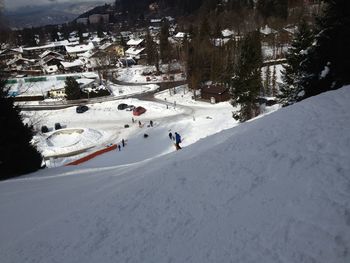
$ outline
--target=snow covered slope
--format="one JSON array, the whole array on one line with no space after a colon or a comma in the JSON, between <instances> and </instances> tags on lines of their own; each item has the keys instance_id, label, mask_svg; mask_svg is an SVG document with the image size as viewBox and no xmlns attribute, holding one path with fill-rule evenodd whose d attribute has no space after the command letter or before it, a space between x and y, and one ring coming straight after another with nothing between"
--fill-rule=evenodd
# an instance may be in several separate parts
<instances>
[{"instance_id":1,"label":"snow covered slope","mask_svg":"<svg viewBox=\"0 0 350 263\"><path fill-rule=\"evenodd\" d=\"M201 140L197 143L182 150L147 161L130 165L97 168L77 167L50 169L19 179L0 183L0 248L1 262L151 262L292 262L339 262L350 263L350 113L349 108L350 90L349 86L304 101L261 118Z\"/></svg>"}]
</instances>

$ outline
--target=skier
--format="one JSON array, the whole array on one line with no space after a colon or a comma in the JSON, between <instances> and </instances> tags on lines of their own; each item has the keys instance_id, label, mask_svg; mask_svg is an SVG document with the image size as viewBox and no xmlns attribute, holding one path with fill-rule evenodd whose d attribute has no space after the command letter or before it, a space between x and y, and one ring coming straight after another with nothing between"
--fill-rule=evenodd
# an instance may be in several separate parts
<instances>
[{"instance_id":1,"label":"skier","mask_svg":"<svg viewBox=\"0 0 350 263\"><path fill-rule=\"evenodd\" d=\"M132 116L132 123L135 123L135 120Z\"/></svg>"},{"instance_id":2,"label":"skier","mask_svg":"<svg viewBox=\"0 0 350 263\"><path fill-rule=\"evenodd\" d=\"M181 143L181 137L176 131L175 133L175 144L176 150L182 149L179 144Z\"/></svg>"},{"instance_id":3,"label":"skier","mask_svg":"<svg viewBox=\"0 0 350 263\"><path fill-rule=\"evenodd\" d=\"M139 126L141 129L141 121L138 121Z\"/></svg>"},{"instance_id":4,"label":"skier","mask_svg":"<svg viewBox=\"0 0 350 263\"><path fill-rule=\"evenodd\" d=\"M121 151L121 147L119 143L118 146L119 151Z\"/></svg>"},{"instance_id":5,"label":"skier","mask_svg":"<svg viewBox=\"0 0 350 263\"><path fill-rule=\"evenodd\" d=\"M169 132L169 139L172 140L173 140L173 136L171 132Z\"/></svg>"},{"instance_id":6,"label":"skier","mask_svg":"<svg viewBox=\"0 0 350 263\"><path fill-rule=\"evenodd\" d=\"M153 127L153 122L154 121L150 120L150 126Z\"/></svg>"},{"instance_id":7,"label":"skier","mask_svg":"<svg viewBox=\"0 0 350 263\"><path fill-rule=\"evenodd\" d=\"M122 139L122 147L125 147L125 141L126 140Z\"/></svg>"}]
</instances>

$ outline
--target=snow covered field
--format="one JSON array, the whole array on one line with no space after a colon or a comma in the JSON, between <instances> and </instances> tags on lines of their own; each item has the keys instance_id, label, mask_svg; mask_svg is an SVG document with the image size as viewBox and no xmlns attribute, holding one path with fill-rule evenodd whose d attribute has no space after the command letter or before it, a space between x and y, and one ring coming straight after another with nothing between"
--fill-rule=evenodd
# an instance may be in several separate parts
<instances>
[{"instance_id":1,"label":"snow covered field","mask_svg":"<svg viewBox=\"0 0 350 263\"><path fill-rule=\"evenodd\" d=\"M144 73L150 73L155 71L156 70L154 66L149 66L138 65L130 67L121 69L120 68L118 75L119 75L117 79L120 81L124 82L133 83L146 83L148 82L153 83L157 83L167 81L181 81L186 79L185 76L180 73L170 74L162 74L158 76L152 75L141 75ZM176 63L170 67L170 71L172 69L174 70L181 71L181 66ZM169 69L167 65L162 65L162 66L161 70L166 73ZM170 75L171 75L175 78L172 80L170 80ZM147 77L149 78L147 81Z\"/></svg>"},{"instance_id":2,"label":"snow covered field","mask_svg":"<svg viewBox=\"0 0 350 263\"><path fill-rule=\"evenodd\" d=\"M238 125L231 116L232 106L227 102L214 105L204 102L199 102L191 100L192 94L182 86L177 88L177 94L171 94L167 91L160 92L156 97L160 101L144 101L136 99L128 99L104 102L88 105L89 110L82 114L77 114L74 107L60 110L25 112L25 116L35 122L37 131L43 125L48 126L52 131L46 134L39 134L34 138L39 149L46 158L55 157L59 158L47 160L46 164L50 167L60 166L87 155L88 152L92 152L111 144L118 144L123 139L127 140L128 145L116 159L116 152L109 153L103 156L103 165L117 165L137 162L176 150L173 143L168 137L168 133L178 131L183 139L183 146L187 146L201 139L225 129ZM84 129L84 131L93 132L100 136L90 136L87 140L86 133L70 135L62 135L56 136L56 144L52 144L50 139L54 133L54 126L58 121L64 128L75 129ZM143 107L147 109L146 113L138 117L133 116L131 111L116 109L120 103ZM151 119L154 123L154 127L149 127ZM142 137L145 133L150 136L146 139ZM94 159L87 165L95 165ZM138 124L139 120L142 125L141 129ZM133 117L136 123L131 123ZM127 124L130 128L124 128ZM68 156L70 152L74 156ZM71 139L75 143L70 143ZM151 84L150 87L156 86Z\"/></svg>"},{"instance_id":3,"label":"snow covered field","mask_svg":"<svg viewBox=\"0 0 350 263\"><path fill-rule=\"evenodd\" d=\"M252 121L201 140L179 151L133 164L120 165L106 161L110 156L94 159L95 163L76 167L62 167L44 170L21 178L0 183L0 254L2 263L17 262L180 262L225 262L350 263L350 113L348 109L350 86L326 93ZM159 144L150 144L145 148L138 146L138 152L149 151ZM160 126L155 135L161 137L163 133ZM115 161L121 153L114 153ZM187 141L187 133L184 137L184 146ZM201 116L201 122L209 120Z\"/></svg>"}]
</instances>

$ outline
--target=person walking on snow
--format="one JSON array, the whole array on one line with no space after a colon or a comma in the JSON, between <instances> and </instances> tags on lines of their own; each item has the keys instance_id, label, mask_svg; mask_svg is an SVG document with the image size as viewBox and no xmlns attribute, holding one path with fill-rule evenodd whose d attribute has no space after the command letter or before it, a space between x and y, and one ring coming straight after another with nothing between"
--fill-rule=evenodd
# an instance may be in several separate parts
<instances>
[{"instance_id":1,"label":"person walking on snow","mask_svg":"<svg viewBox=\"0 0 350 263\"><path fill-rule=\"evenodd\" d=\"M139 126L141 129L141 121L138 121Z\"/></svg>"},{"instance_id":2,"label":"person walking on snow","mask_svg":"<svg viewBox=\"0 0 350 263\"><path fill-rule=\"evenodd\" d=\"M169 139L172 140L173 140L173 136L171 132L169 132Z\"/></svg>"},{"instance_id":3,"label":"person walking on snow","mask_svg":"<svg viewBox=\"0 0 350 263\"><path fill-rule=\"evenodd\" d=\"M122 147L125 147L125 140L123 138L121 142L122 142Z\"/></svg>"},{"instance_id":4,"label":"person walking on snow","mask_svg":"<svg viewBox=\"0 0 350 263\"><path fill-rule=\"evenodd\" d=\"M175 144L176 150L182 149L179 144L181 143L181 137L176 131L175 133Z\"/></svg>"},{"instance_id":5,"label":"person walking on snow","mask_svg":"<svg viewBox=\"0 0 350 263\"><path fill-rule=\"evenodd\" d=\"M153 127L153 122L154 121L150 120L150 126Z\"/></svg>"},{"instance_id":6,"label":"person walking on snow","mask_svg":"<svg viewBox=\"0 0 350 263\"><path fill-rule=\"evenodd\" d=\"M119 151L121 151L121 147L119 143L118 146Z\"/></svg>"}]
</instances>

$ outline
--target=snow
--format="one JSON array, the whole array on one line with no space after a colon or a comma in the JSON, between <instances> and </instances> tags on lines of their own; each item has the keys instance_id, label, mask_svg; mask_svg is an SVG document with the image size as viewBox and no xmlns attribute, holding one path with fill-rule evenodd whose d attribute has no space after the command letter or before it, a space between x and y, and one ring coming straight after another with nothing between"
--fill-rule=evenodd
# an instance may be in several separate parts
<instances>
[{"instance_id":1,"label":"snow","mask_svg":"<svg viewBox=\"0 0 350 263\"><path fill-rule=\"evenodd\" d=\"M128 46L137 46L141 44L144 40L145 39L130 39L127 43Z\"/></svg>"},{"instance_id":2,"label":"snow","mask_svg":"<svg viewBox=\"0 0 350 263\"><path fill-rule=\"evenodd\" d=\"M89 43L85 45L86 44L81 45L71 46L65 46L67 53L71 54L72 53L83 53L91 50L94 49L94 46L92 42L89 42Z\"/></svg>"},{"instance_id":3,"label":"snow","mask_svg":"<svg viewBox=\"0 0 350 263\"><path fill-rule=\"evenodd\" d=\"M350 98L350 85L341 89L313 97L263 117L205 138L190 146L186 146L187 134L180 130L185 146L182 150L133 164L117 165L119 158L132 147L140 153L145 153L159 147L167 135L156 129L159 142L137 145L143 140L129 141L127 147L120 152L110 153L82 166L47 169L21 178L0 183L0 224L0 251L2 263L15 262L188 262L293 262L344 263L350 262L350 191L349 187L350 163L350 113L347 109Z\"/></svg>"},{"instance_id":4,"label":"snow","mask_svg":"<svg viewBox=\"0 0 350 263\"><path fill-rule=\"evenodd\" d=\"M330 71L330 67L331 63L329 61L326 66L324 68L320 74L320 79L322 79L326 78Z\"/></svg>"},{"instance_id":5,"label":"snow","mask_svg":"<svg viewBox=\"0 0 350 263\"><path fill-rule=\"evenodd\" d=\"M155 66L149 66L137 65L130 67L119 69L117 79L122 82L135 83L148 83L146 82L157 83L171 81L170 76L174 76L174 81L182 81L186 79L184 75L181 72L182 66L176 63L174 65L170 66L172 70L176 70L180 73L169 74L153 75L143 75L143 73L151 73L156 71ZM160 71L167 72L168 70L168 66L163 64ZM149 77L149 80L146 78Z\"/></svg>"}]
</instances>

